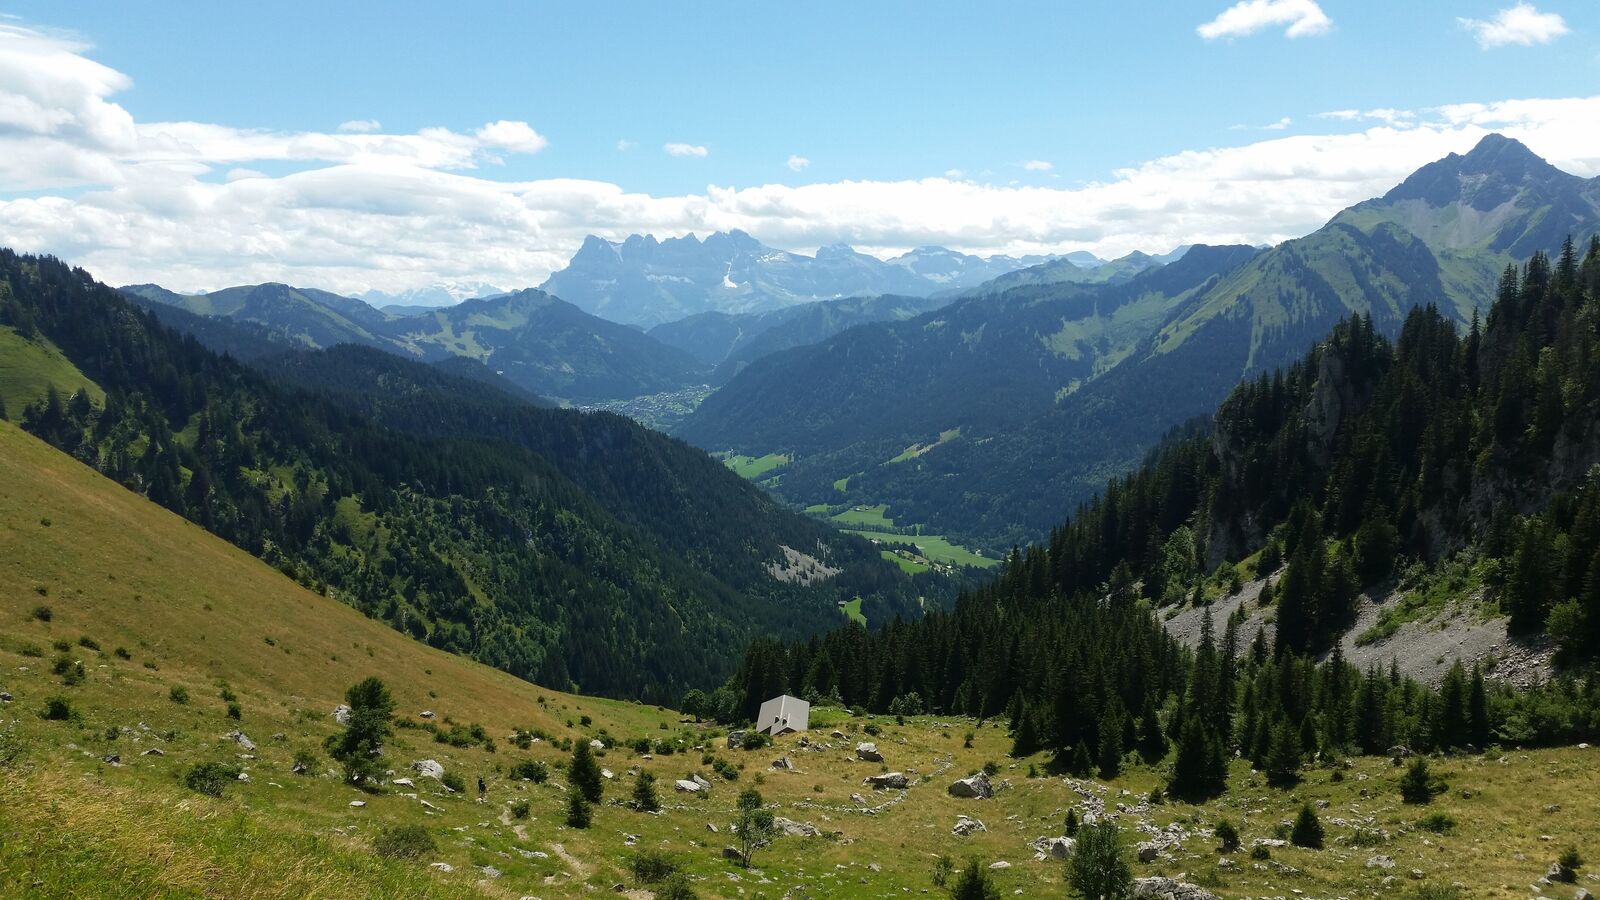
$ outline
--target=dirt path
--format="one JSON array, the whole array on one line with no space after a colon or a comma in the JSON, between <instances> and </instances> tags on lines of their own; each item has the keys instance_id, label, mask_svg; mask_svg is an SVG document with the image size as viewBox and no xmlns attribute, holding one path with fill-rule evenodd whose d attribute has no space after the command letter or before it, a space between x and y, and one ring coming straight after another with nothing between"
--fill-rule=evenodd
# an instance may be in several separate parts
<instances>
[{"instance_id":1,"label":"dirt path","mask_svg":"<svg viewBox=\"0 0 1600 900\"><path fill-rule=\"evenodd\" d=\"M511 818L509 808L503 806L498 820L503 824L511 828L519 841L527 841L528 838L525 825L514 823Z\"/></svg>"},{"instance_id":2,"label":"dirt path","mask_svg":"<svg viewBox=\"0 0 1600 900\"><path fill-rule=\"evenodd\" d=\"M577 879L582 880L587 878L589 874L589 867L568 853L561 843L552 843L551 849L555 855L563 861L572 871Z\"/></svg>"}]
</instances>

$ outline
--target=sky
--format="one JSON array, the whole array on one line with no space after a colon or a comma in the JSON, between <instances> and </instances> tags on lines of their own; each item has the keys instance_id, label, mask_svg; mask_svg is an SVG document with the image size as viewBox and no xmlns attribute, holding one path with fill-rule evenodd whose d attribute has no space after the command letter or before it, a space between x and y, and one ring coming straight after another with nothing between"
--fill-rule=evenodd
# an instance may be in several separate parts
<instances>
[{"instance_id":1,"label":"sky","mask_svg":"<svg viewBox=\"0 0 1600 900\"><path fill-rule=\"evenodd\" d=\"M983 255L1089 250L1105 257L1199 242L1273 243L1312 231L1341 208L1389 189L1415 168L1501 130L1572 173L1600 176L1600 5L1590 1L1215 0L1021 3L452 3L150 3L0 1L0 245L58 255L111 283L156 282L182 291L272 280L353 293L451 285L529 287L561 267L587 234L673 236L739 228L776 247L804 252L839 241L882 256L933 243Z\"/></svg>"}]
</instances>

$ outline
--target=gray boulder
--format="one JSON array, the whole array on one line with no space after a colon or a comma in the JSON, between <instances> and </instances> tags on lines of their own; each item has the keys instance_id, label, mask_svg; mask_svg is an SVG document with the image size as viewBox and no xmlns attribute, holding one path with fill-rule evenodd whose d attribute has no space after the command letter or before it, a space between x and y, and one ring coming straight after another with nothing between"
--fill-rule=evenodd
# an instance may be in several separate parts
<instances>
[{"instance_id":1,"label":"gray boulder","mask_svg":"<svg viewBox=\"0 0 1600 900\"><path fill-rule=\"evenodd\" d=\"M739 749L743 747L743 743L746 736L746 731L732 731L728 734L726 747L729 749Z\"/></svg>"},{"instance_id":2,"label":"gray boulder","mask_svg":"<svg viewBox=\"0 0 1600 900\"><path fill-rule=\"evenodd\" d=\"M244 750L248 752L252 752L256 750L256 745L241 731L236 729L225 735L226 738L233 741L237 744Z\"/></svg>"},{"instance_id":3,"label":"gray boulder","mask_svg":"<svg viewBox=\"0 0 1600 900\"><path fill-rule=\"evenodd\" d=\"M812 824L799 822L782 817L775 817L773 823L777 829L788 836L807 837L817 837L822 833Z\"/></svg>"},{"instance_id":4,"label":"gray boulder","mask_svg":"<svg viewBox=\"0 0 1600 900\"><path fill-rule=\"evenodd\" d=\"M957 820L952 830L953 835L966 836L976 832L986 832L987 828L982 821L962 815Z\"/></svg>"},{"instance_id":5,"label":"gray boulder","mask_svg":"<svg viewBox=\"0 0 1600 900\"><path fill-rule=\"evenodd\" d=\"M865 779L863 783L870 786L874 789L907 789L909 782L907 776L899 772L892 772L870 776Z\"/></svg>"},{"instance_id":6,"label":"gray boulder","mask_svg":"<svg viewBox=\"0 0 1600 900\"><path fill-rule=\"evenodd\" d=\"M676 791L680 792L697 794L703 791L702 785L695 781L684 779L675 780L674 786Z\"/></svg>"},{"instance_id":7,"label":"gray boulder","mask_svg":"<svg viewBox=\"0 0 1600 900\"><path fill-rule=\"evenodd\" d=\"M993 788L987 775L980 773L971 777L955 781L948 787L948 793L954 797L974 799L985 799L993 796Z\"/></svg>"},{"instance_id":8,"label":"gray boulder","mask_svg":"<svg viewBox=\"0 0 1600 900\"><path fill-rule=\"evenodd\" d=\"M332 716L338 725L348 725L352 712L352 708L345 704L338 704L332 712Z\"/></svg>"},{"instance_id":9,"label":"gray boulder","mask_svg":"<svg viewBox=\"0 0 1600 900\"><path fill-rule=\"evenodd\" d=\"M1034 841L1032 845L1039 853L1060 860L1064 860L1070 857L1075 846L1075 839L1063 836L1055 837L1042 837Z\"/></svg>"},{"instance_id":10,"label":"gray boulder","mask_svg":"<svg viewBox=\"0 0 1600 900\"><path fill-rule=\"evenodd\" d=\"M855 752L858 758L865 761L874 762L882 762L883 758L874 743L866 742L857 745Z\"/></svg>"},{"instance_id":11,"label":"gray boulder","mask_svg":"<svg viewBox=\"0 0 1600 900\"><path fill-rule=\"evenodd\" d=\"M1135 879L1132 886L1132 896L1138 900L1219 900L1215 895L1193 884L1181 882L1166 877L1148 877Z\"/></svg>"},{"instance_id":12,"label":"gray boulder","mask_svg":"<svg viewBox=\"0 0 1600 900\"><path fill-rule=\"evenodd\" d=\"M773 760L770 768L784 770L791 770L795 767L790 757L784 756Z\"/></svg>"},{"instance_id":13,"label":"gray boulder","mask_svg":"<svg viewBox=\"0 0 1600 900\"><path fill-rule=\"evenodd\" d=\"M441 779L445 773L444 767L434 759L424 759L413 762L409 768L423 777L428 777L437 780Z\"/></svg>"}]
</instances>

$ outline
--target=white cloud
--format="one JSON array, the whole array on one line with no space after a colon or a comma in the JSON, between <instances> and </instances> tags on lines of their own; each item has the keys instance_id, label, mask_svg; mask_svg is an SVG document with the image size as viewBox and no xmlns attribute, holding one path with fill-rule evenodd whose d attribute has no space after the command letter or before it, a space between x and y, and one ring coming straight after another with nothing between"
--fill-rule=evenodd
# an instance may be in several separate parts
<instances>
[{"instance_id":1,"label":"white cloud","mask_svg":"<svg viewBox=\"0 0 1600 900\"><path fill-rule=\"evenodd\" d=\"M638 145L636 141L625 139L619 139L616 143L616 149L620 152L627 152L635 149Z\"/></svg>"},{"instance_id":2,"label":"white cloud","mask_svg":"<svg viewBox=\"0 0 1600 900\"><path fill-rule=\"evenodd\" d=\"M1351 109L1335 110L1316 114L1316 118L1343 121L1356 121L1367 119L1383 122L1395 127L1404 127L1417 118L1416 111L1387 108L1376 108L1367 110Z\"/></svg>"},{"instance_id":3,"label":"white cloud","mask_svg":"<svg viewBox=\"0 0 1600 900\"><path fill-rule=\"evenodd\" d=\"M353 133L364 134L380 131L382 127L379 121L371 119L363 119L361 120L350 120L340 123L336 130L342 133Z\"/></svg>"},{"instance_id":4,"label":"white cloud","mask_svg":"<svg viewBox=\"0 0 1600 900\"><path fill-rule=\"evenodd\" d=\"M666 153L675 157L694 158L706 158L710 152L706 146L683 143L666 143L663 148Z\"/></svg>"},{"instance_id":5,"label":"white cloud","mask_svg":"<svg viewBox=\"0 0 1600 900\"><path fill-rule=\"evenodd\" d=\"M563 265L589 232L616 239L637 231L667 236L740 228L777 247L810 248L842 241L881 255L935 243L978 254L1088 250L1105 257L1196 242L1271 243L1310 232L1340 209L1386 191L1421 164L1469 148L1491 129L1522 140L1560 167L1585 176L1600 175L1600 148L1593 139L1600 97L1514 100L1392 114L1408 126L1389 125L1373 111L1352 111L1350 131L1329 135L1273 134L1269 140L1177 153L1113 172L1099 181L1074 187L994 184L991 171L910 180L720 186L682 195L649 195L597 180L500 180L474 169L491 152L534 143L521 128L490 125L472 134L432 128L415 134L333 134L270 132L197 123L140 123L112 100L129 79L88 59L81 45L0 25L0 246L56 254L113 283L154 281L182 291L275 279L355 294L372 288L392 292L447 282L532 286Z\"/></svg>"},{"instance_id":6,"label":"white cloud","mask_svg":"<svg viewBox=\"0 0 1600 900\"><path fill-rule=\"evenodd\" d=\"M1525 46L1548 43L1568 33L1569 29L1561 14L1541 12L1529 3L1521 2L1501 10L1490 20L1481 20L1463 17L1456 19L1461 26L1472 32L1480 47L1487 49L1513 44Z\"/></svg>"},{"instance_id":7,"label":"white cloud","mask_svg":"<svg viewBox=\"0 0 1600 900\"><path fill-rule=\"evenodd\" d=\"M1315 0L1241 0L1213 19L1197 27L1197 34L1207 40L1248 36L1265 29L1286 26L1285 35L1291 38L1320 35L1331 29L1332 22Z\"/></svg>"},{"instance_id":8,"label":"white cloud","mask_svg":"<svg viewBox=\"0 0 1600 900\"><path fill-rule=\"evenodd\" d=\"M1270 124L1263 126L1263 130L1278 131L1286 130L1293 122L1292 118L1288 117L1284 117L1279 120Z\"/></svg>"},{"instance_id":9,"label":"white cloud","mask_svg":"<svg viewBox=\"0 0 1600 900\"><path fill-rule=\"evenodd\" d=\"M811 161L806 157L798 155L790 155L786 163L787 167L794 172L800 172L809 166Z\"/></svg>"},{"instance_id":10,"label":"white cloud","mask_svg":"<svg viewBox=\"0 0 1600 900\"><path fill-rule=\"evenodd\" d=\"M944 171L943 175L945 178L959 180L964 178L966 173L962 170L958 168L952 168Z\"/></svg>"},{"instance_id":11,"label":"white cloud","mask_svg":"<svg viewBox=\"0 0 1600 900\"><path fill-rule=\"evenodd\" d=\"M548 141L524 121L501 120L484 125L474 133L479 142L485 146L496 148L515 153L530 154L536 153L548 146Z\"/></svg>"},{"instance_id":12,"label":"white cloud","mask_svg":"<svg viewBox=\"0 0 1600 900\"><path fill-rule=\"evenodd\" d=\"M1054 166L1051 162L1042 160L1028 160L1021 164L1023 169L1027 171L1046 172L1053 170Z\"/></svg>"}]
</instances>

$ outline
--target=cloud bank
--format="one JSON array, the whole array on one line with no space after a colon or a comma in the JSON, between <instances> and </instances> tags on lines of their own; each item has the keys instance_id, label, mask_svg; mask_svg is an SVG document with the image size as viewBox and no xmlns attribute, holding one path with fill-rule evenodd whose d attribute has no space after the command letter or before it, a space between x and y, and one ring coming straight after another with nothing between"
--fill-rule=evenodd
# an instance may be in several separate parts
<instances>
[{"instance_id":1,"label":"cloud bank","mask_svg":"<svg viewBox=\"0 0 1600 900\"><path fill-rule=\"evenodd\" d=\"M1323 34L1331 29L1333 23L1315 0L1242 0L1221 13L1214 19L1199 26L1195 31L1206 40L1249 36L1265 29L1286 26L1284 34L1292 39Z\"/></svg>"},{"instance_id":2,"label":"cloud bank","mask_svg":"<svg viewBox=\"0 0 1600 900\"><path fill-rule=\"evenodd\" d=\"M1569 29L1561 14L1541 12L1529 3L1523 2L1499 11L1492 20L1480 20L1463 17L1457 20L1460 25L1472 33L1482 49L1489 49L1512 44L1526 46L1549 43L1559 37L1568 33Z\"/></svg>"},{"instance_id":3,"label":"cloud bank","mask_svg":"<svg viewBox=\"0 0 1600 900\"><path fill-rule=\"evenodd\" d=\"M1584 175L1600 174L1592 123L1600 120L1600 97L1519 100L1412 111L1342 110L1321 121L1358 129L1331 135L1274 134L1269 141L1176 153L1111 173L1102 181L1070 187L991 184L954 170L923 179L708 187L700 193L658 197L597 180L496 180L493 163L505 154L539 152L547 139L526 122L496 121L466 133L440 128L404 135L349 128L329 134L239 129L198 122L138 122L113 99L131 79L92 60L80 43L0 23L0 243L23 251L54 253L112 283L154 281L182 291L274 280L346 292L397 291L449 282L486 282L506 288L534 285L562 266L590 232L616 240L638 231L667 236L740 228L775 246L802 251L842 240L882 255L933 243L976 254L1054 252L1085 248L1103 256L1197 242L1273 242L1308 233L1344 206L1386 191L1416 167L1452 152L1464 152L1491 129L1519 138L1563 168Z\"/></svg>"}]
</instances>

